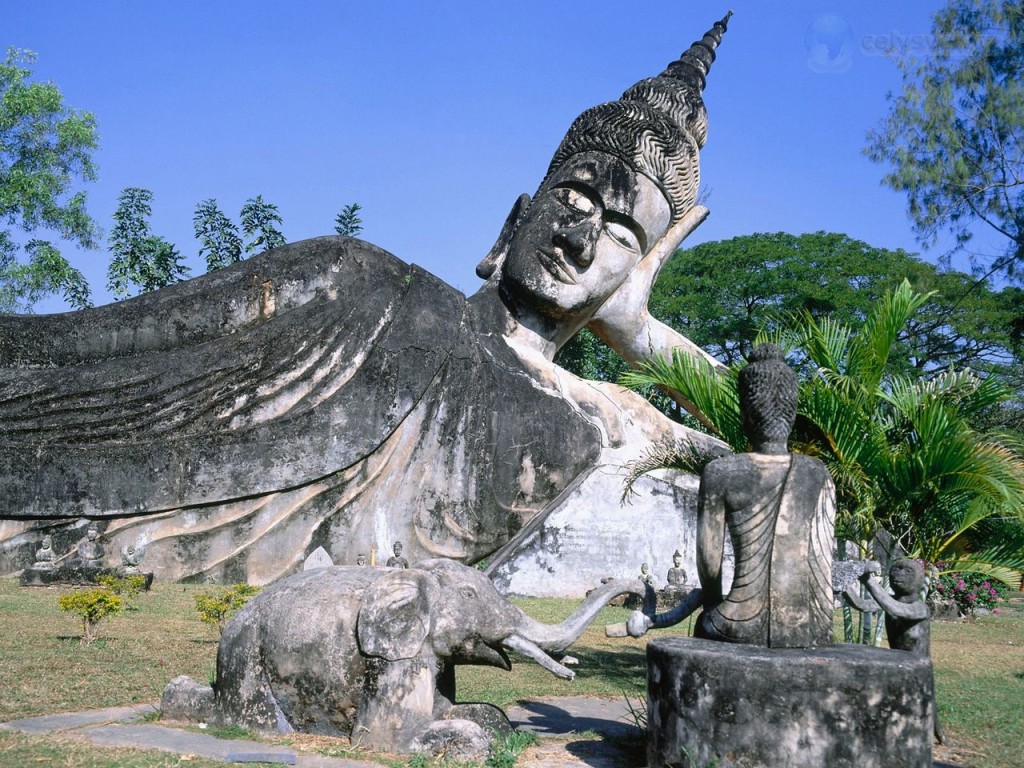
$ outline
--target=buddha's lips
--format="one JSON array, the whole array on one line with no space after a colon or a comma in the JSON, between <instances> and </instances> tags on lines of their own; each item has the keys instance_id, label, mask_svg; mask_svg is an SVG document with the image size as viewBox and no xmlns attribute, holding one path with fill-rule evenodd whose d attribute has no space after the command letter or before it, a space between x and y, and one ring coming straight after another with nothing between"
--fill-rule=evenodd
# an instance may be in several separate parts
<instances>
[{"instance_id":1,"label":"buddha's lips","mask_svg":"<svg viewBox=\"0 0 1024 768\"><path fill-rule=\"evenodd\" d=\"M563 261L555 255L542 250L537 250L538 259L543 267L558 281L567 284L576 284L576 279L565 266Z\"/></svg>"}]
</instances>

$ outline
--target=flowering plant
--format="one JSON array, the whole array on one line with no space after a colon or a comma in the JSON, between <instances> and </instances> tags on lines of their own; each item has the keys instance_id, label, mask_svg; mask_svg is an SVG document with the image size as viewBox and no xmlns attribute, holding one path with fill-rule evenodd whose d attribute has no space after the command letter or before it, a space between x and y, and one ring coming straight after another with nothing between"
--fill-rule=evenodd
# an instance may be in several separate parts
<instances>
[{"instance_id":1,"label":"flowering plant","mask_svg":"<svg viewBox=\"0 0 1024 768\"><path fill-rule=\"evenodd\" d=\"M937 562L936 566L940 573L931 583L930 592L935 598L954 602L962 616L972 616L978 608L990 609L997 613L996 604L1005 596L1006 588L999 582L991 580L979 573L967 572L943 571L947 564Z\"/></svg>"}]
</instances>

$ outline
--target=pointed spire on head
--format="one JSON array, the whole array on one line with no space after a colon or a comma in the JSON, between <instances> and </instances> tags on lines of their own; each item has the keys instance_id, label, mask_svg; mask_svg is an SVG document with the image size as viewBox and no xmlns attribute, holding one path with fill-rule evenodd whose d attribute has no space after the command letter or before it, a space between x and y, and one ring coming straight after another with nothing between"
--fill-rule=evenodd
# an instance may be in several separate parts
<instances>
[{"instance_id":1,"label":"pointed spire on head","mask_svg":"<svg viewBox=\"0 0 1024 768\"><path fill-rule=\"evenodd\" d=\"M716 51L727 28L728 21L734 12L730 10L705 33L702 39L692 44L689 49L682 54L679 59L668 66L661 76L690 81L696 76L701 91L706 86L706 78L716 57Z\"/></svg>"}]
</instances>

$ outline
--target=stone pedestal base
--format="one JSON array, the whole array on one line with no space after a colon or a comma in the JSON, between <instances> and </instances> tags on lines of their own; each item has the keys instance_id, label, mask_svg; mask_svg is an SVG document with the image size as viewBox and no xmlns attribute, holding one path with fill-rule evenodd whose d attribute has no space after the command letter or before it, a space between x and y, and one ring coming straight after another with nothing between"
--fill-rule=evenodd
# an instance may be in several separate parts
<instances>
[{"instance_id":1,"label":"stone pedestal base","mask_svg":"<svg viewBox=\"0 0 1024 768\"><path fill-rule=\"evenodd\" d=\"M150 590L154 577L153 573L126 574L119 568L86 568L64 565L52 569L42 569L28 568L24 569L20 577L20 586L81 585L91 585L98 584L100 576L107 576L124 577L130 575L144 576L145 581L143 589Z\"/></svg>"},{"instance_id":2,"label":"stone pedestal base","mask_svg":"<svg viewBox=\"0 0 1024 768\"><path fill-rule=\"evenodd\" d=\"M771 649L684 638L662 638L648 644L648 767L713 765L722 768L925 768L932 766L933 679L930 661L905 652L854 645L839 645L821 649Z\"/></svg>"}]
</instances>

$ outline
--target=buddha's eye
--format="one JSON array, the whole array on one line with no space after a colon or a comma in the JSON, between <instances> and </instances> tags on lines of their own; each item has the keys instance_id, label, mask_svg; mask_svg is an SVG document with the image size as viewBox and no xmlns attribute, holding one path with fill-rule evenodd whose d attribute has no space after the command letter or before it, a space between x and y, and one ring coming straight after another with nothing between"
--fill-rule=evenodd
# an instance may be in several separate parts
<instances>
[{"instance_id":1,"label":"buddha's eye","mask_svg":"<svg viewBox=\"0 0 1024 768\"><path fill-rule=\"evenodd\" d=\"M594 213L596 209L594 202L588 197L577 190L566 187L556 189L555 194L556 198L564 205L572 210L584 215L590 215Z\"/></svg>"},{"instance_id":2,"label":"buddha's eye","mask_svg":"<svg viewBox=\"0 0 1024 768\"><path fill-rule=\"evenodd\" d=\"M616 222L606 222L605 229L611 238L620 245L628 249L637 253L641 253L641 246L635 233L629 228Z\"/></svg>"}]
</instances>

